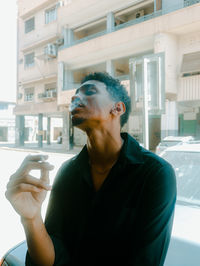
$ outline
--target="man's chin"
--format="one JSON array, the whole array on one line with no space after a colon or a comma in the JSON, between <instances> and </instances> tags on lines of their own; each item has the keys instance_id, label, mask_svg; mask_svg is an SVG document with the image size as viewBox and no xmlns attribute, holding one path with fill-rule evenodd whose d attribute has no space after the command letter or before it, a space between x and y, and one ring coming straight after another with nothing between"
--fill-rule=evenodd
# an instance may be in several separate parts
<instances>
[{"instance_id":1,"label":"man's chin","mask_svg":"<svg viewBox=\"0 0 200 266\"><path fill-rule=\"evenodd\" d=\"M72 125L74 126L78 126L82 124L85 120L85 119L77 117L78 118L73 117L72 120Z\"/></svg>"}]
</instances>

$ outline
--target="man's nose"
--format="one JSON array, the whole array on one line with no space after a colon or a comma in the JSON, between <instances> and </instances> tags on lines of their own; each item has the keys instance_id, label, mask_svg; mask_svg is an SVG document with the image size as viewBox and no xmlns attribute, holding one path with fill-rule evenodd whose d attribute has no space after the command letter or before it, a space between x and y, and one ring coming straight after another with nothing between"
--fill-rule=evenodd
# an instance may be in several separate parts
<instances>
[{"instance_id":1,"label":"man's nose","mask_svg":"<svg viewBox=\"0 0 200 266\"><path fill-rule=\"evenodd\" d=\"M76 94L73 96L72 96L71 100L72 102L76 100L80 99L80 95L78 93Z\"/></svg>"}]
</instances>

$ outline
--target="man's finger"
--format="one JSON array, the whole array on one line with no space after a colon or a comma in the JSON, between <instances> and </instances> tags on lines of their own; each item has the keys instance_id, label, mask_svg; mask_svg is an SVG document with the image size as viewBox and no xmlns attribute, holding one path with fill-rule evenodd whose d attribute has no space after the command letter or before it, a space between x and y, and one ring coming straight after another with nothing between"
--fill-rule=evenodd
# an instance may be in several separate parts
<instances>
[{"instance_id":1,"label":"man's finger","mask_svg":"<svg viewBox=\"0 0 200 266\"><path fill-rule=\"evenodd\" d=\"M6 190L5 195L8 200L12 198L12 195L14 195L18 193L25 192L38 192L38 193L43 191L44 189L33 185L21 183L22 184L18 184L18 185L13 187Z\"/></svg>"},{"instance_id":2,"label":"man's finger","mask_svg":"<svg viewBox=\"0 0 200 266\"><path fill-rule=\"evenodd\" d=\"M44 179L42 180L34 177L30 175L28 175L21 178L13 179L12 179L8 182L7 186L7 190L8 189L12 187L14 187L22 183L27 184L33 185L39 187L37 188L41 188L47 190L51 189L51 185L50 187L48 180L44 180Z\"/></svg>"},{"instance_id":3,"label":"man's finger","mask_svg":"<svg viewBox=\"0 0 200 266\"><path fill-rule=\"evenodd\" d=\"M16 175L13 177L20 176L27 174L32 170L45 170L50 171L54 169L54 166L52 165L47 162L40 162L32 161L28 161L20 167L14 175Z\"/></svg>"},{"instance_id":4,"label":"man's finger","mask_svg":"<svg viewBox=\"0 0 200 266\"><path fill-rule=\"evenodd\" d=\"M47 162L35 162L31 161L27 163L27 169L28 171L33 170L45 170L50 171L54 169L54 166Z\"/></svg>"},{"instance_id":5,"label":"man's finger","mask_svg":"<svg viewBox=\"0 0 200 266\"><path fill-rule=\"evenodd\" d=\"M38 155L30 155L26 156L25 161L37 161L35 162L41 161L42 162L48 159L48 155L40 154L36 154Z\"/></svg>"}]
</instances>

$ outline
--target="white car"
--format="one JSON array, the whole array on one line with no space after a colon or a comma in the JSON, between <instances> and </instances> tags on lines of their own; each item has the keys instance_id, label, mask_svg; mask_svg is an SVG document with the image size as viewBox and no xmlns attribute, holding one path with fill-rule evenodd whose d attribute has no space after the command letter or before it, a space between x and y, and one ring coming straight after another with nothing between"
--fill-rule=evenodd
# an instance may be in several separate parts
<instances>
[{"instance_id":1,"label":"white car","mask_svg":"<svg viewBox=\"0 0 200 266\"><path fill-rule=\"evenodd\" d=\"M160 142L156 148L156 154L160 155L160 153L164 151L166 148L177 145L180 145L194 140L194 137L192 136L168 136L166 137Z\"/></svg>"},{"instance_id":2,"label":"white car","mask_svg":"<svg viewBox=\"0 0 200 266\"><path fill-rule=\"evenodd\" d=\"M165 149L160 155L162 157L170 163L174 168L176 174L177 184L177 201L175 209L174 223L173 225L172 236L165 264L165 266L199 266L200 264L200 216L200 144L195 143L193 144L183 144Z\"/></svg>"}]
</instances>

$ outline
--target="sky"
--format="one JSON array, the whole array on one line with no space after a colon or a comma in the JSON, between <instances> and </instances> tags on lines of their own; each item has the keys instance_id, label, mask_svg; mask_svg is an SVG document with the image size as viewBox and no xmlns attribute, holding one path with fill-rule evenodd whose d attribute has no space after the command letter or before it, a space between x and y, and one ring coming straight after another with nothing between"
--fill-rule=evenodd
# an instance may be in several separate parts
<instances>
[{"instance_id":1,"label":"sky","mask_svg":"<svg viewBox=\"0 0 200 266\"><path fill-rule=\"evenodd\" d=\"M1 86L0 91L0 101L16 101L16 70L17 72L16 63L16 50L17 28L17 13L16 0L9 0L7 1L2 1L1 6L1 10L2 10L0 18L0 50L1 54L0 67L0 82Z\"/></svg>"}]
</instances>

